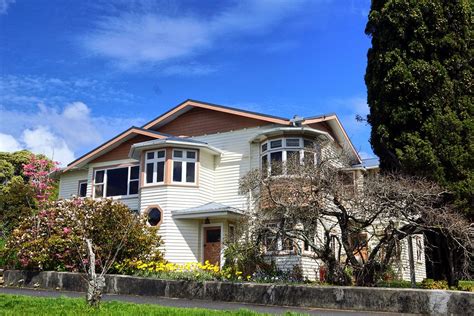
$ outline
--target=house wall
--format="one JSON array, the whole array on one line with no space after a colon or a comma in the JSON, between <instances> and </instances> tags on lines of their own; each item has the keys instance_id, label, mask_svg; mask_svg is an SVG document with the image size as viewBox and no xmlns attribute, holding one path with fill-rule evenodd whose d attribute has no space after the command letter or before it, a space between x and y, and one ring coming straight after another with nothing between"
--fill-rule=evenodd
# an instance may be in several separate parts
<instances>
[{"instance_id":1,"label":"house wall","mask_svg":"<svg viewBox=\"0 0 474 316\"><path fill-rule=\"evenodd\" d=\"M76 170L74 171L70 171L65 173L60 176L59 191L58 197L61 199L66 199L71 198L73 195L78 196L79 181L88 179L88 170Z\"/></svg>"}]
</instances>

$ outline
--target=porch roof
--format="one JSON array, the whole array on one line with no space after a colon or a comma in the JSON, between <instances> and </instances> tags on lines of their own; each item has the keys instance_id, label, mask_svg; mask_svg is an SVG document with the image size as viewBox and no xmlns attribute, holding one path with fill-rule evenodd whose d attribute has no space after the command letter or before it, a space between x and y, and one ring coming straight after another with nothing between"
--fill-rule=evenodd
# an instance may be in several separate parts
<instances>
[{"instance_id":1,"label":"porch roof","mask_svg":"<svg viewBox=\"0 0 474 316\"><path fill-rule=\"evenodd\" d=\"M238 218L246 215L242 210L235 208L219 203L214 202L210 202L199 206L181 210L172 211L173 218L180 219L197 219L214 218L218 217L223 218Z\"/></svg>"}]
</instances>

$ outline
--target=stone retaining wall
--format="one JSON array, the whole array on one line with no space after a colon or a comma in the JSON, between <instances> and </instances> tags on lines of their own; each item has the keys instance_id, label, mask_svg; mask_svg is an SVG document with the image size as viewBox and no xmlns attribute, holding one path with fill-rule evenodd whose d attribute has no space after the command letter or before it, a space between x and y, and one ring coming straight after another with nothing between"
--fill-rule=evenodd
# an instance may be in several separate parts
<instances>
[{"instance_id":1,"label":"stone retaining wall","mask_svg":"<svg viewBox=\"0 0 474 316\"><path fill-rule=\"evenodd\" d=\"M167 280L118 275L107 275L105 292L111 294L123 294L209 300L241 302L245 303L337 309L409 313L426 314L453 314L466 315L474 312L474 293L455 291L404 289L348 287L291 285L217 282L212 281L202 282ZM4 272L4 280L5 286L17 286L85 292L87 282L81 274L64 272L38 272L11 270Z\"/></svg>"}]
</instances>

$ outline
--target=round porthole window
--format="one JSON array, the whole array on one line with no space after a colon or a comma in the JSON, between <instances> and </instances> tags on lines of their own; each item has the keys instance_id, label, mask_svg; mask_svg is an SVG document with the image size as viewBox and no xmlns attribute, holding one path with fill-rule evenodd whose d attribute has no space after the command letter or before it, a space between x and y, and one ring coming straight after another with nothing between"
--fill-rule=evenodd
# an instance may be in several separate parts
<instances>
[{"instance_id":1,"label":"round porthole window","mask_svg":"<svg viewBox=\"0 0 474 316\"><path fill-rule=\"evenodd\" d=\"M158 208L154 207L155 208L151 208L148 213L148 222L151 226L155 226L159 224L161 220L161 212Z\"/></svg>"}]
</instances>

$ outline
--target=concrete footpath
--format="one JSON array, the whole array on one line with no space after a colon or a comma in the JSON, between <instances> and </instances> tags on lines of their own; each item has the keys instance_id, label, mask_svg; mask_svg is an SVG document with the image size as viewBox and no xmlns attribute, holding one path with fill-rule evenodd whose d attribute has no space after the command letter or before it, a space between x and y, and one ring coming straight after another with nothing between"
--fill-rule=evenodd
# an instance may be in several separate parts
<instances>
[{"instance_id":1,"label":"concrete footpath","mask_svg":"<svg viewBox=\"0 0 474 316\"><path fill-rule=\"evenodd\" d=\"M141 304L155 304L163 306L186 308L202 308L216 310L231 310L246 309L262 313L275 314L282 314L286 312L291 312L310 315L368 315L372 316L379 315L411 315L409 314L386 313L334 310L310 308L301 308L277 306L260 305L213 301L199 300L179 299L159 297L104 294L104 301L117 301ZM40 290L21 288L6 288L0 288L0 294L5 294L22 295L38 297L58 297L62 296L71 297L85 297L84 293L79 292Z\"/></svg>"}]
</instances>

